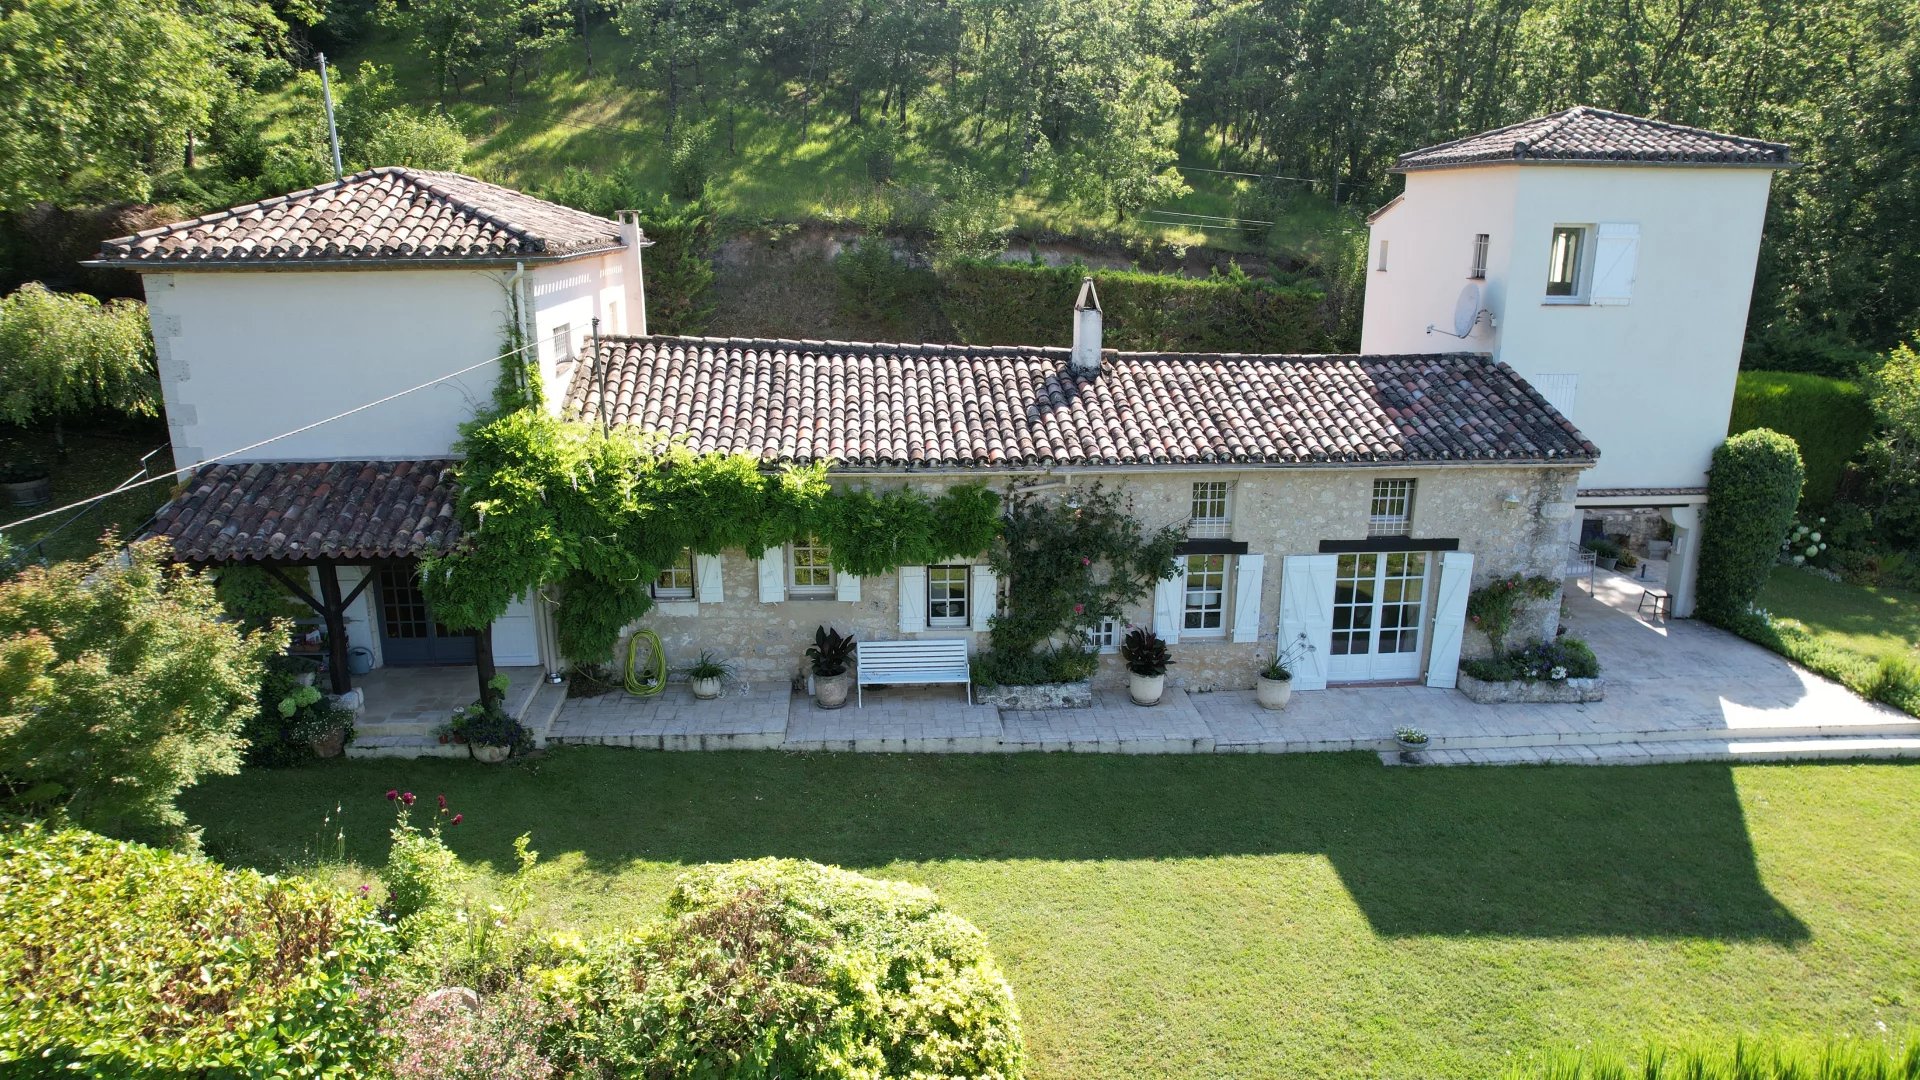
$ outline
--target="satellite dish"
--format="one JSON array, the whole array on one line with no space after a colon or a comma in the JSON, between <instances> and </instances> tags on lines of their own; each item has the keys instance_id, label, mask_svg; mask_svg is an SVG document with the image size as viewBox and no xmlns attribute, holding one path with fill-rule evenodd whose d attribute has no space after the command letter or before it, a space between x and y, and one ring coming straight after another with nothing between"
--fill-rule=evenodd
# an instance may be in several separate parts
<instances>
[{"instance_id":1,"label":"satellite dish","mask_svg":"<svg viewBox=\"0 0 1920 1080\"><path fill-rule=\"evenodd\" d=\"M1462 289L1456 301L1452 322L1453 328L1451 334L1430 323L1426 329L1429 334L1437 332L1463 339L1471 335L1481 316L1489 314L1481 307L1482 297L1480 286L1469 281Z\"/></svg>"}]
</instances>

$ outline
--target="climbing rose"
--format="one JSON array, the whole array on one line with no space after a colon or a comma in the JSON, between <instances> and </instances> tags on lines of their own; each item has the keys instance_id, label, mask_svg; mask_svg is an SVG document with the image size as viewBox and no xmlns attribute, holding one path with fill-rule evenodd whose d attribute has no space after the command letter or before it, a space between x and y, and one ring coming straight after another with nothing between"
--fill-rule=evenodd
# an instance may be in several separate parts
<instances>
[{"instance_id":1,"label":"climbing rose","mask_svg":"<svg viewBox=\"0 0 1920 1080\"><path fill-rule=\"evenodd\" d=\"M1074 604L1073 610L1075 614L1080 614L1084 612L1084 604Z\"/></svg>"}]
</instances>

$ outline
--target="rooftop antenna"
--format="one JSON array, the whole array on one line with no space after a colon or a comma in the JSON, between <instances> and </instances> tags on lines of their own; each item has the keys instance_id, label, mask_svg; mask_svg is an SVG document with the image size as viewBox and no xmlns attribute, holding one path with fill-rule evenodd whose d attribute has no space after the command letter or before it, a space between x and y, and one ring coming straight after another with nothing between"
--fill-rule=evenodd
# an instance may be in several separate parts
<instances>
[{"instance_id":1,"label":"rooftop antenna","mask_svg":"<svg viewBox=\"0 0 1920 1080\"><path fill-rule=\"evenodd\" d=\"M1489 326L1493 325L1493 314L1481 306L1482 296L1479 285L1470 282L1464 286L1456 301L1453 317L1453 331L1439 329L1435 324L1429 323L1425 329L1428 334L1439 333L1462 339L1471 335L1481 318L1485 316Z\"/></svg>"},{"instance_id":2,"label":"rooftop antenna","mask_svg":"<svg viewBox=\"0 0 1920 1080\"><path fill-rule=\"evenodd\" d=\"M323 90L323 98L327 120L333 169L337 180L343 178L343 171L332 98L325 54L322 52L317 54Z\"/></svg>"}]
</instances>

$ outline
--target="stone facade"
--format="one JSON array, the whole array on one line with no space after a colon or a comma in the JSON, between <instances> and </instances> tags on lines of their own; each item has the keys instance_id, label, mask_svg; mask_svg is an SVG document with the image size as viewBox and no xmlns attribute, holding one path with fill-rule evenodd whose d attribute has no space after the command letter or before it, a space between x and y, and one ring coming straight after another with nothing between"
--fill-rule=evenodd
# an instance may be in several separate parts
<instances>
[{"instance_id":1,"label":"stone facade","mask_svg":"<svg viewBox=\"0 0 1920 1080\"><path fill-rule=\"evenodd\" d=\"M1485 681L1461 672L1458 677L1458 689L1471 700L1480 704L1530 703L1577 703L1596 702L1604 699L1604 680L1599 678L1572 678L1559 681Z\"/></svg>"},{"instance_id":2,"label":"stone facade","mask_svg":"<svg viewBox=\"0 0 1920 1080\"><path fill-rule=\"evenodd\" d=\"M973 696L976 703L1004 709L1031 710L1070 708L1090 708L1094 703L1092 683L1088 680L1079 682L1036 685L1003 685L991 687L975 687Z\"/></svg>"},{"instance_id":3,"label":"stone facade","mask_svg":"<svg viewBox=\"0 0 1920 1080\"><path fill-rule=\"evenodd\" d=\"M1188 469L1097 473L1079 470L1028 479L1107 484L1133 497L1133 514L1151 529L1186 521L1195 480L1231 480L1230 538L1265 556L1258 641L1184 640L1174 645L1169 686L1193 690L1247 689L1276 652L1283 556L1318 553L1321 541L1361 539L1367 534L1371 488L1375 479L1416 479L1412 533L1415 539L1458 538L1460 550L1475 554L1475 583L1511 573L1560 575L1578 468L1479 466L1386 468ZM964 629L900 632L897 574L861 579L858 600L759 601L757 564L740 551L722 553L721 598L660 604L640 623L660 634L671 668L687 665L704 648L731 657L743 679L797 683L804 678L804 651L818 625L827 625L864 639L959 637L978 652L988 635ZM933 493L955 483L984 479L1002 491L1015 477L948 474L910 480ZM1528 637L1552 637L1559 605L1549 602L1520 623ZM1127 676L1116 652L1104 654L1093 685L1102 689L1123 686ZM1151 598L1126 613L1131 623L1151 624ZM877 476L866 482L882 488L905 482L906 478Z\"/></svg>"}]
</instances>

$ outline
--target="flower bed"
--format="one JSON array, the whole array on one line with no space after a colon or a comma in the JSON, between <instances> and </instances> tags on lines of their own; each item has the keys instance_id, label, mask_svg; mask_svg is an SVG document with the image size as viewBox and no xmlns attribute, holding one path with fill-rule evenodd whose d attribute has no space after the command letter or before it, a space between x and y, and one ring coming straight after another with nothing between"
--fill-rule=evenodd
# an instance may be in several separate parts
<instances>
[{"instance_id":1,"label":"flower bed","mask_svg":"<svg viewBox=\"0 0 1920 1080\"><path fill-rule=\"evenodd\" d=\"M1490 681L1479 679L1463 672L1458 676L1457 688L1472 701L1482 704L1523 703L1577 703L1599 701L1604 698L1604 680L1597 678L1569 678L1556 681L1548 680L1540 681L1518 680Z\"/></svg>"},{"instance_id":2,"label":"flower bed","mask_svg":"<svg viewBox=\"0 0 1920 1080\"><path fill-rule=\"evenodd\" d=\"M977 703L1005 709L1026 710L1064 708L1088 708L1094 703L1090 679L1071 682L1019 685L976 686L973 693Z\"/></svg>"},{"instance_id":3,"label":"flower bed","mask_svg":"<svg viewBox=\"0 0 1920 1080\"><path fill-rule=\"evenodd\" d=\"M1477 703L1570 703L1602 700L1604 693L1599 664L1590 647L1576 638L1562 638L1554 641L1535 643L1501 657L1462 661L1456 687Z\"/></svg>"}]
</instances>

